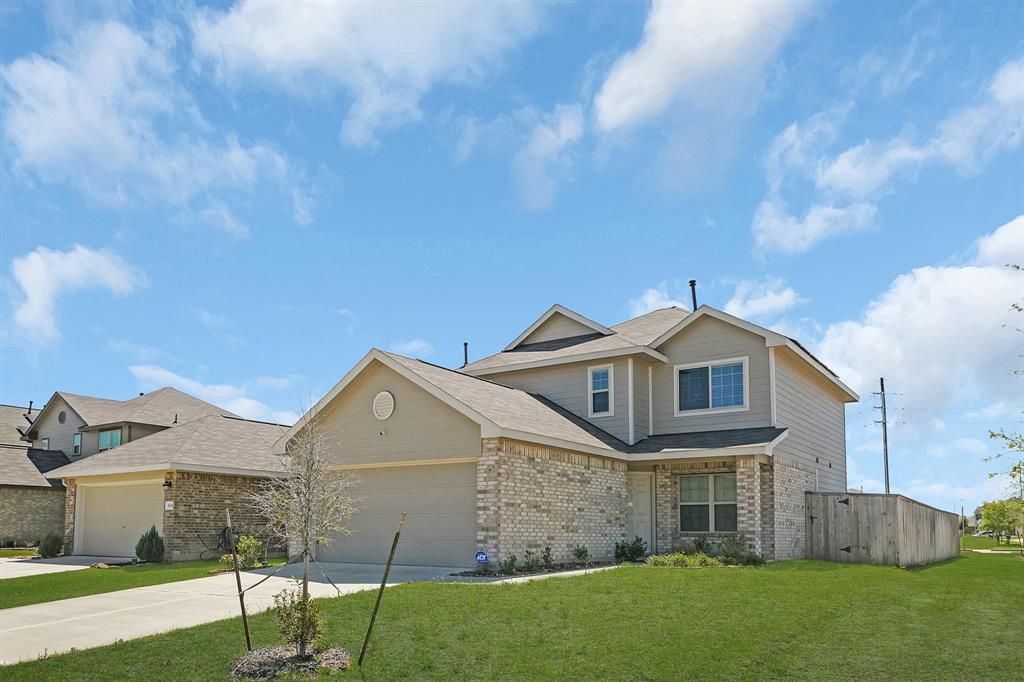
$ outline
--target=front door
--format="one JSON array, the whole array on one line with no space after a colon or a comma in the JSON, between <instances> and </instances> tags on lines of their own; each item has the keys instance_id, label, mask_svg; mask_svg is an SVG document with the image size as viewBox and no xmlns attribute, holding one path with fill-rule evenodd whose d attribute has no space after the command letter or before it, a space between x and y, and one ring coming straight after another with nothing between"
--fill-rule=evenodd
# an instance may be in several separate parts
<instances>
[{"instance_id":1,"label":"front door","mask_svg":"<svg viewBox=\"0 0 1024 682\"><path fill-rule=\"evenodd\" d=\"M636 535L643 539L647 544L648 551L654 552L653 539L653 474L649 472L632 472L627 474L627 479L630 505L629 510L628 539L632 540Z\"/></svg>"}]
</instances>

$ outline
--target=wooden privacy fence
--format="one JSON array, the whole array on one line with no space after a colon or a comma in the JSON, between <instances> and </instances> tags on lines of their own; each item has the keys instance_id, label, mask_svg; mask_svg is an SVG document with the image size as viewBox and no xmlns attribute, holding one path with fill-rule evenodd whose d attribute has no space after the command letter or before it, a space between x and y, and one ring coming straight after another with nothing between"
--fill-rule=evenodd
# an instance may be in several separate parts
<instances>
[{"instance_id":1,"label":"wooden privacy fence","mask_svg":"<svg viewBox=\"0 0 1024 682\"><path fill-rule=\"evenodd\" d=\"M906 567L931 563L958 556L960 551L957 514L937 509L900 495L892 494L839 493L806 492L806 555L811 559L856 563L869 563Z\"/></svg>"}]
</instances>

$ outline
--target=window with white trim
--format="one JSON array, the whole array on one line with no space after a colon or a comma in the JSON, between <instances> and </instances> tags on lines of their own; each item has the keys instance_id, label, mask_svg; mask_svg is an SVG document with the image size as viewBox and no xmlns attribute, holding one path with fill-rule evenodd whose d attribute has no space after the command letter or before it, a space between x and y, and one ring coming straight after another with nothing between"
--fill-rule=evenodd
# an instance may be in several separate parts
<instances>
[{"instance_id":1,"label":"window with white trim","mask_svg":"<svg viewBox=\"0 0 1024 682\"><path fill-rule=\"evenodd\" d=\"M677 416L723 411L738 411L748 409L748 359L744 357L711 363L690 365L676 365L675 370L675 411Z\"/></svg>"},{"instance_id":2,"label":"window with white trim","mask_svg":"<svg viewBox=\"0 0 1024 682\"><path fill-rule=\"evenodd\" d=\"M98 450L102 451L116 447L121 444L121 428L112 430L100 431L98 435Z\"/></svg>"},{"instance_id":3,"label":"window with white trim","mask_svg":"<svg viewBox=\"0 0 1024 682\"><path fill-rule=\"evenodd\" d=\"M736 474L714 474L712 475L688 475L679 477L679 527L681 532L735 532L737 528Z\"/></svg>"},{"instance_id":4,"label":"window with white trim","mask_svg":"<svg viewBox=\"0 0 1024 682\"><path fill-rule=\"evenodd\" d=\"M49 438L42 438L41 441L41 449L45 450L49 450Z\"/></svg>"},{"instance_id":5,"label":"window with white trim","mask_svg":"<svg viewBox=\"0 0 1024 682\"><path fill-rule=\"evenodd\" d=\"M590 417L612 416L614 412L614 386L613 365L607 365L588 367L588 413Z\"/></svg>"},{"instance_id":6,"label":"window with white trim","mask_svg":"<svg viewBox=\"0 0 1024 682\"><path fill-rule=\"evenodd\" d=\"M81 455L81 448L82 436L79 432L73 435L73 455Z\"/></svg>"}]
</instances>

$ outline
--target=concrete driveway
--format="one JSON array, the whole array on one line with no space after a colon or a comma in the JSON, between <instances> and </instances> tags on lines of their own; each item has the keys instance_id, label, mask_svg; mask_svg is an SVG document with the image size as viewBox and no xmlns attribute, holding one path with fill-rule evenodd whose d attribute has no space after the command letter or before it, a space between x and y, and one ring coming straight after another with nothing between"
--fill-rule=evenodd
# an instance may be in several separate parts
<instances>
[{"instance_id":1,"label":"concrete driveway","mask_svg":"<svg viewBox=\"0 0 1024 682\"><path fill-rule=\"evenodd\" d=\"M12 578L85 569L97 562L117 563L124 562L124 558L93 556L70 556L46 559L38 558L0 558L0 579Z\"/></svg>"},{"instance_id":2,"label":"concrete driveway","mask_svg":"<svg viewBox=\"0 0 1024 682\"><path fill-rule=\"evenodd\" d=\"M7 664L76 649L89 648L237 616L240 612L233 573L210 577L0 610L0 664ZM323 564L325 571L344 594L378 587L383 573L383 565L353 564ZM286 574L301 575L301 565L291 566L245 595L248 613L255 613L272 607L274 594L292 585ZM440 567L393 566L389 584L437 579L459 569ZM320 574L315 564L311 564L310 592L317 597L332 597L338 594ZM263 569L242 574L243 588L253 585L274 569Z\"/></svg>"}]
</instances>

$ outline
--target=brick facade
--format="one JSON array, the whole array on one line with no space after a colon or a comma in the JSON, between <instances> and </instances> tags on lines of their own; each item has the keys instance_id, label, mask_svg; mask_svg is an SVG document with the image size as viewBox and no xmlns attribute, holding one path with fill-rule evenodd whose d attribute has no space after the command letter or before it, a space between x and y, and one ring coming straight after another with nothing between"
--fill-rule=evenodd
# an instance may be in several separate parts
<instances>
[{"instance_id":1,"label":"brick facade","mask_svg":"<svg viewBox=\"0 0 1024 682\"><path fill-rule=\"evenodd\" d=\"M813 491L815 487L815 473L813 469L792 461L775 458L774 463L774 530L775 534L774 559L789 559L804 558L806 550L805 545L805 491Z\"/></svg>"},{"instance_id":2,"label":"brick facade","mask_svg":"<svg viewBox=\"0 0 1024 682\"><path fill-rule=\"evenodd\" d=\"M75 521L75 514L77 489L75 480L71 479L65 481L66 488L65 493L65 503L64 508L65 512L64 533L64 554L72 554L74 549Z\"/></svg>"},{"instance_id":3,"label":"brick facade","mask_svg":"<svg viewBox=\"0 0 1024 682\"><path fill-rule=\"evenodd\" d=\"M35 543L43 536L51 532L63 537L65 513L65 490L48 487L12 487L2 486L0 490L0 542Z\"/></svg>"},{"instance_id":4,"label":"brick facade","mask_svg":"<svg viewBox=\"0 0 1024 682\"><path fill-rule=\"evenodd\" d=\"M625 462L549 447L504 439L484 439L477 470L478 474L477 508L478 547L487 552L492 561L500 561L513 553L521 560L527 548L538 553L549 545L556 561L571 559L574 546L585 545L594 559L609 559L613 557L615 544L626 539L628 500Z\"/></svg>"}]
</instances>

